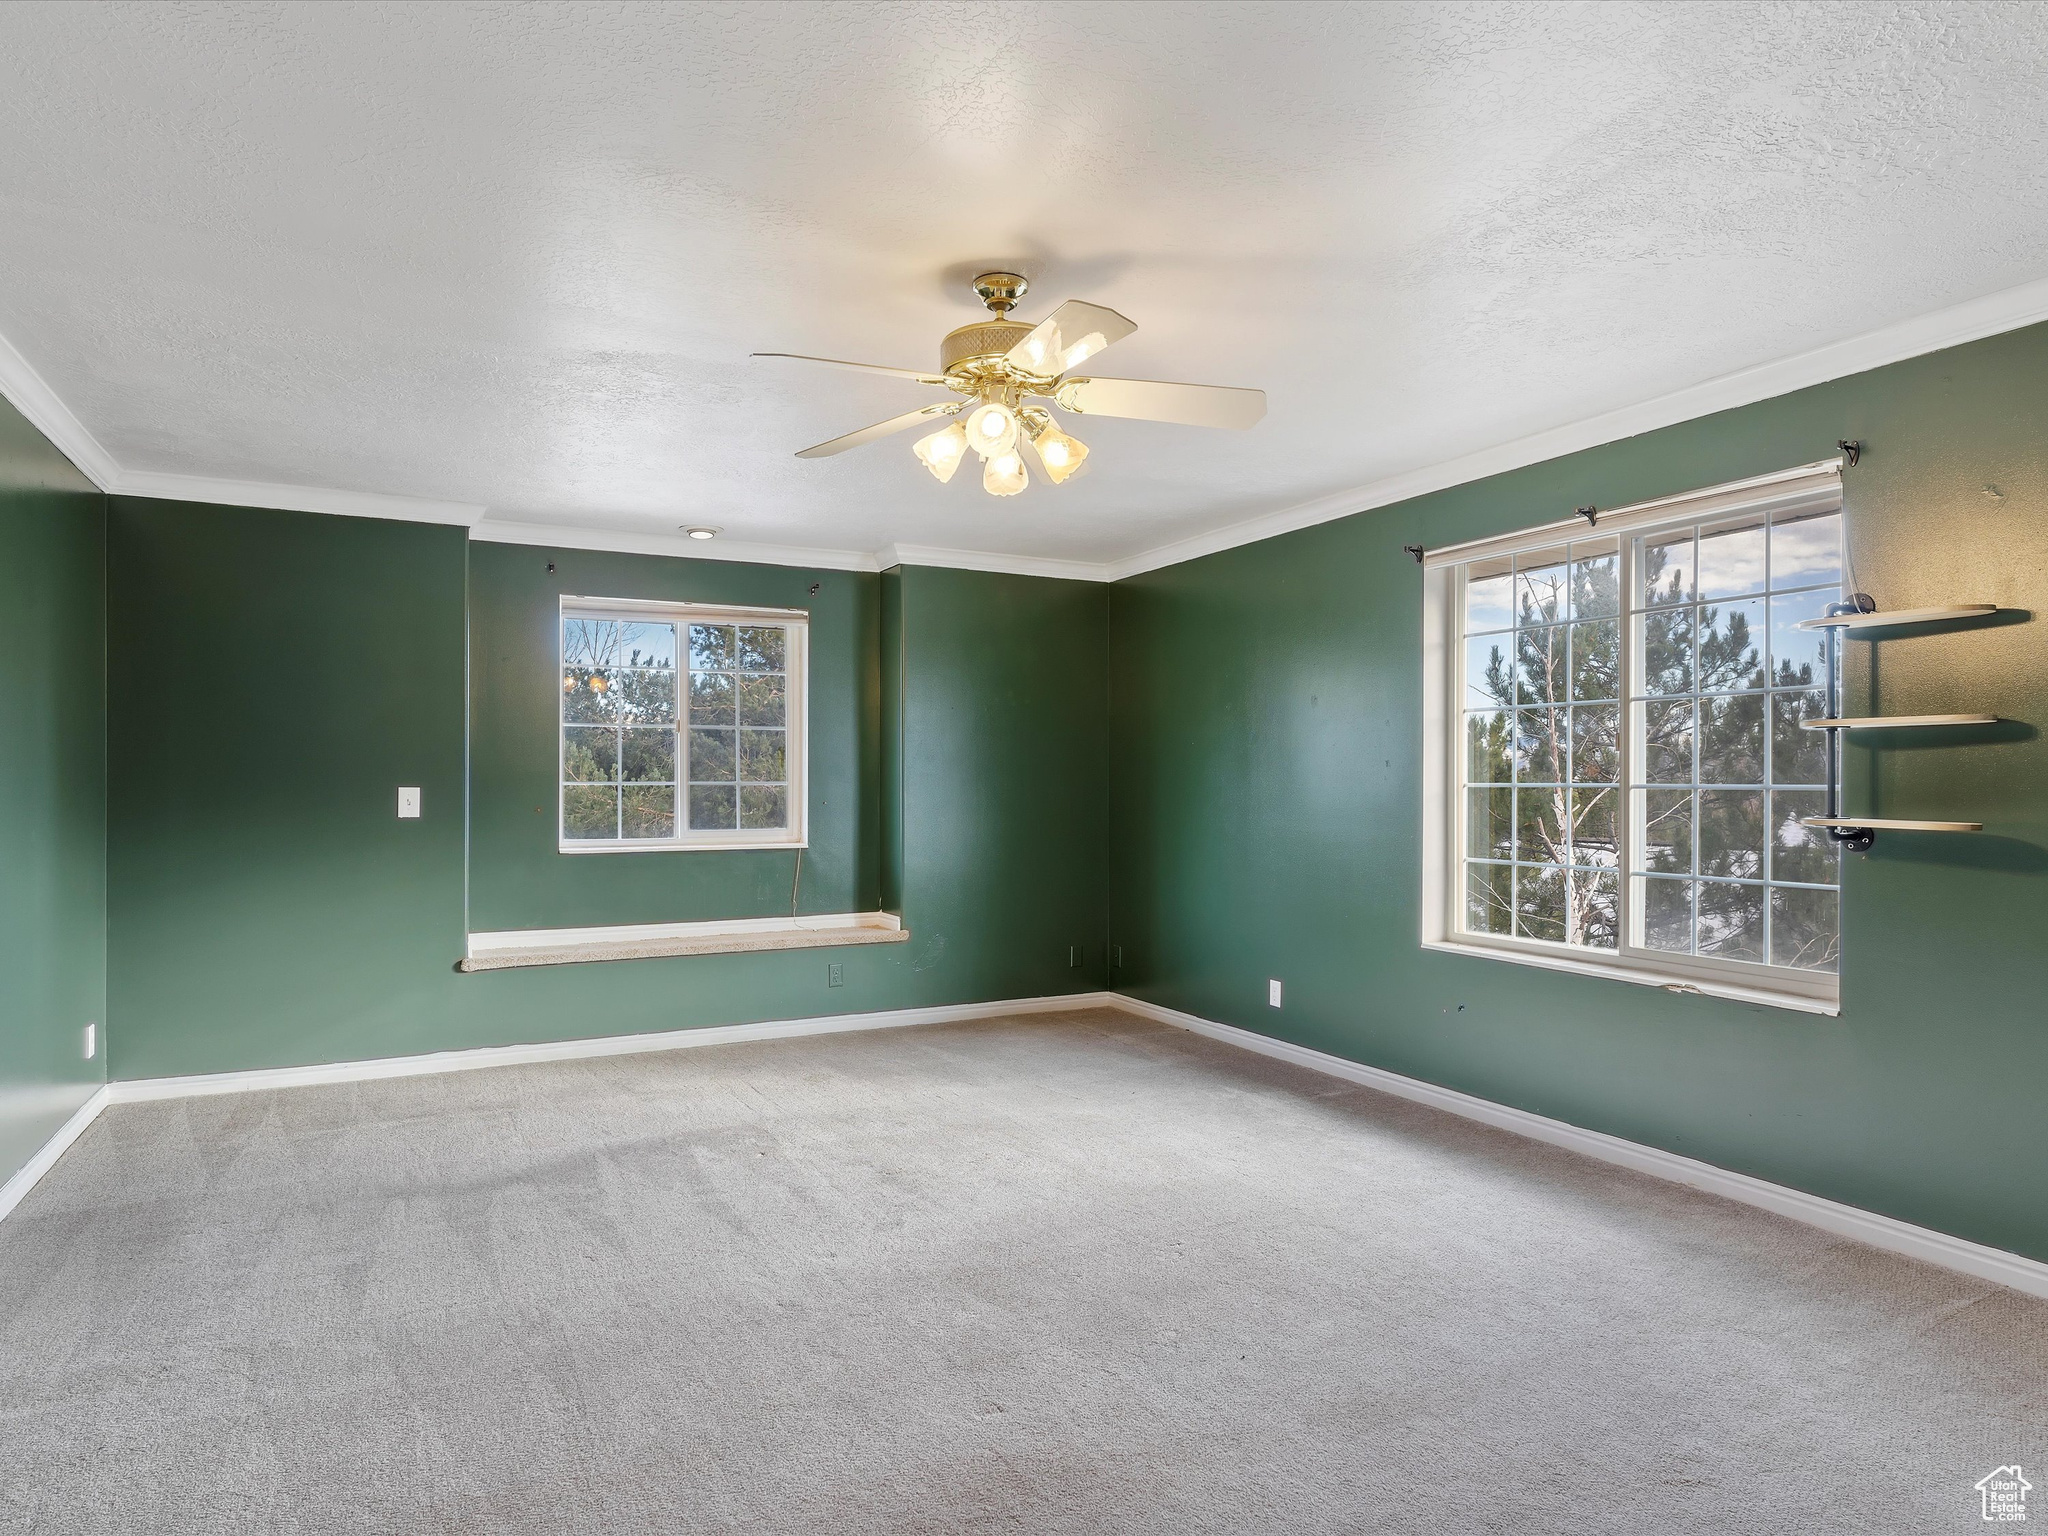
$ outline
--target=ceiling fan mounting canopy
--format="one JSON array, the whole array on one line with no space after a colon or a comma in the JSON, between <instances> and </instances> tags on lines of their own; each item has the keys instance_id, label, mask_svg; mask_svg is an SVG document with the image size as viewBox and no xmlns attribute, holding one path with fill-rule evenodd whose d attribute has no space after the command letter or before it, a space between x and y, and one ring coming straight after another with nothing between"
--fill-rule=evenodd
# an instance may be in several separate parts
<instances>
[{"instance_id":1,"label":"ceiling fan mounting canopy","mask_svg":"<svg viewBox=\"0 0 2048 1536\"><path fill-rule=\"evenodd\" d=\"M1029 290L1029 280L1019 274L1005 271L983 273L974 280L973 287L989 309L1000 318L1006 316Z\"/></svg>"},{"instance_id":2,"label":"ceiling fan mounting canopy","mask_svg":"<svg viewBox=\"0 0 2048 1536\"><path fill-rule=\"evenodd\" d=\"M1059 429L1048 410L1024 402L1035 397L1075 413L1242 429L1263 418L1266 398L1260 390L1151 381L1077 377L1079 365L1137 329L1131 320L1105 307L1071 299L1034 326L1007 318L1030 285L1022 275L994 270L977 276L972 287L994 317L958 327L941 341L939 371L931 373L793 354L760 353L893 376L949 390L965 399L933 404L801 451L803 459L831 456L931 420L967 415L965 427L956 419L916 445L917 457L944 483L970 449L982 455L985 489L996 495L1014 495L1029 484L1023 453L1027 443L1051 482L1059 484L1084 467L1088 448Z\"/></svg>"}]
</instances>

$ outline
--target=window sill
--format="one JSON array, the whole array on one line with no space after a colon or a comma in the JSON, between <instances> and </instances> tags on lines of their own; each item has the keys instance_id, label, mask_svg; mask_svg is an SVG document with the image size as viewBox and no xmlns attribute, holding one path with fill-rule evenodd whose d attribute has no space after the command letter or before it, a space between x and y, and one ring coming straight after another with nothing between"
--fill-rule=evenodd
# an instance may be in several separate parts
<instances>
[{"instance_id":1,"label":"window sill","mask_svg":"<svg viewBox=\"0 0 2048 1536\"><path fill-rule=\"evenodd\" d=\"M689 839L577 842L558 839L558 853L578 855L654 853L692 851L786 851L808 848L807 838L800 836L750 837L736 833L728 839L715 834Z\"/></svg>"},{"instance_id":2,"label":"window sill","mask_svg":"<svg viewBox=\"0 0 2048 1536\"><path fill-rule=\"evenodd\" d=\"M1592 961L1569 955L1438 939L1423 939L1421 948L1620 981L1688 995L1702 995L1732 1001L1832 1017L1840 1016L1840 1004L1837 998L1804 995L1702 977L1678 977L1666 971L1635 966L1626 960Z\"/></svg>"},{"instance_id":3,"label":"window sill","mask_svg":"<svg viewBox=\"0 0 2048 1536\"><path fill-rule=\"evenodd\" d=\"M455 968L464 973L527 967L681 956L746 953L906 942L911 936L894 914L875 912L706 922L471 933L467 953Z\"/></svg>"}]
</instances>

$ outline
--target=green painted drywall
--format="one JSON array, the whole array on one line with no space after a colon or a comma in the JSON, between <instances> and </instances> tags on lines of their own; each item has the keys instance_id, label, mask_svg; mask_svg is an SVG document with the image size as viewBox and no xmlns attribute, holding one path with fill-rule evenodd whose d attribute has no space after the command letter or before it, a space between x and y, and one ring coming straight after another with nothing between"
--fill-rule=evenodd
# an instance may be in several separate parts
<instances>
[{"instance_id":1,"label":"green painted drywall","mask_svg":"<svg viewBox=\"0 0 2048 1536\"><path fill-rule=\"evenodd\" d=\"M1101 934L1105 588L952 572L907 572L896 624L885 637L878 577L466 543L461 529L115 498L111 519L113 1075L132 1079L1085 990L1101 985L1097 957L1070 969L1066 951ZM536 854L525 820L555 761L551 559L572 591L793 603L820 582L814 643L813 721L829 721L832 757L821 790L860 798L837 816L823 878L804 871L805 908L878 900L882 866L900 864L910 944L458 974L466 896L472 917L570 922L577 901L611 921L750 912L762 893L737 854ZM882 742L901 738L901 854L881 850ZM475 675L468 869L464 866L465 640ZM613 869L616 892L559 879L554 862ZM421 784L426 812L417 823L394 818L397 786ZM895 719L883 720L883 650L901 659ZM701 906L665 906L679 889ZM677 875L694 858L710 873Z\"/></svg>"},{"instance_id":2,"label":"green painted drywall","mask_svg":"<svg viewBox=\"0 0 2048 1536\"><path fill-rule=\"evenodd\" d=\"M972 976L972 988L952 987L947 999L1029 997L1105 986L1103 915L1106 899L1106 588L1100 584L907 566L900 571L903 916L913 932L911 965L933 977ZM1082 963L1070 966L1070 951L1079 947Z\"/></svg>"},{"instance_id":3,"label":"green painted drywall","mask_svg":"<svg viewBox=\"0 0 2048 1536\"><path fill-rule=\"evenodd\" d=\"M8 403L0 401L0 653L7 661L0 669L0 1183L17 1171L81 1105L104 1076L105 1050L89 1061L84 1056L84 1026L105 1020L105 832L104 583L105 497Z\"/></svg>"},{"instance_id":4,"label":"green painted drywall","mask_svg":"<svg viewBox=\"0 0 2048 1536\"><path fill-rule=\"evenodd\" d=\"M110 1073L125 1078L389 1055L434 1048L463 944L464 533L461 528L114 497L109 522ZM394 806L400 785L422 788L423 817L400 822Z\"/></svg>"},{"instance_id":5,"label":"green painted drywall","mask_svg":"<svg viewBox=\"0 0 2048 1536\"><path fill-rule=\"evenodd\" d=\"M2044 1259L2048 1244L2048 739L2048 329L2034 327L1129 579L1111 589L1112 939L1126 947L1120 988L1137 996ZM2026 611L2022 620L1852 645L1850 714L1991 711L2016 722L1967 736L1893 732L1850 749L1848 802L1877 814L1982 819L1982 836L1888 834L1845 868L1842 1017L1826 1019L1420 949L1421 579L1403 544L1443 545L1830 457L1837 438L1862 439L1866 454L1844 477L1854 582L1889 609L1980 600ZM1265 1007L1267 978L1285 980L1285 1009Z\"/></svg>"},{"instance_id":6,"label":"green painted drywall","mask_svg":"<svg viewBox=\"0 0 2048 1536\"><path fill-rule=\"evenodd\" d=\"M894 567L881 573L879 658L880 782L879 826L881 857L880 909L901 915L903 903L903 691L902 570Z\"/></svg>"},{"instance_id":7,"label":"green painted drywall","mask_svg":"<svg viewBox=\"0 0 2048 1536\"><path fill-rule=\"evenodd\" d=\"M479 931L776 916L791 912L795 852L684 850L613 855L563 855L558 849L555 788L560 700L557 667L559 598L564 595L663 600L805 609L810 612L810 835L795 896L802 913L876 910L880 899L879 762L879 577L869 574L477 542L470 546L471 803L470 926Z\"/></svg>"}]
</instances>

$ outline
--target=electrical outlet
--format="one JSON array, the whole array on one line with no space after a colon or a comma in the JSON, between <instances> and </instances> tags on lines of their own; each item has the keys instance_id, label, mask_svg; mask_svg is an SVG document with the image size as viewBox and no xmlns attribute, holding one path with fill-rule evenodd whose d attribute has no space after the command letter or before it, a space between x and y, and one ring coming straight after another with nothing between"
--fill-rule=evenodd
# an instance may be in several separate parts
<instances>
[{"instance_id":1,"label":"electrical outlet","mask_svg":"<svg viewBox=\"0 0 2048 1536\"><path fill-rule=\"evenodd\" d=\"M1282 1007L1282 982L1278 979L1269 979L1268 986L1268 1003L1270 1007L1277 1009Z\"/></svg>"},{"instance_id":2,"label":"electrical outlet","mask_svg":"<svg viewBox=\"0 0 2048 1536\"><path fill-rule=\"evenodd\" d=\"M1069 955L1069 962L1070 968L1079 968L1083 963L1083 951L1081 946L1070 946Z\"/></svg>"},{"instance_id":3,"label":"electrical outlet","mask_svg":"<svg viewBox=\"0 0 2048 1536\"><path fill-rule=\"evenodd\" d=\"M1124 969L1124 954L1122 945L1112 946L1112 966L1117 969Z\"/></svg>"},{"instance_id":4,"label":"electrical outlet","mask_svg":"<svg viewBox=\"0 0 2048 1536\"><path fill-rule=\"evenodd\" d=\"M89 1060L96 1058L97 1048L97 1022L88 1022L84 1027L83 1033L84 1041L84 1059Z\"/></svg>"},{"instance_id":5,"label":"electrical outlet","mask_svg":"<svg viewBox=\"0 0 2048 1536\"><path fill-rule=\"evenodd\" d=\"M418 819L421 815L421 789L417 787L399 787L398 792L398 805L397 814L400 819Z\"/></svg>"},{"instance_id":6,"label":"electrical outlet","mask_svg":"<svg viewBox=\"0 0 2048 1536\"><path fill-rule=\"evenodd\" d=\"M843 986L843 962L830 962L828 966L828 987L836 988Z\"/></svg>"}]
</instances>

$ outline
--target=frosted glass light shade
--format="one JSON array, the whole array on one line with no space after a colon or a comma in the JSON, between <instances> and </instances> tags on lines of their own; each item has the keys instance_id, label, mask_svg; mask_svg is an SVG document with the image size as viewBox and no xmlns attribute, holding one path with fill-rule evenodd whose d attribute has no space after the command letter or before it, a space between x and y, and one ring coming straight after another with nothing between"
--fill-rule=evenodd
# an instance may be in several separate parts
<instances>
[{"instance_id":1,"label":"frosted glass light shade","mask_svg":"<svg viewBox=\"0 0 2048 1536\"><path fill-rule=\"evenodd\" d=\"M998 401L990 401L976 408L966 419L966 436L971 446L986 460L1012 454L1019 434L1019 418L1010 407Z\"/></svg>"},{"instance_id":2,"label":"frosted glass light shade","mask_svg":"<svg viewBox=\"0 0 2048 1536\"><path fill-rule=\"evenodd\" d=\"M1010 496L1021 492L1029 485L1028 474L1021 457L1014 449L1010 452L990 457L985 465L984 476L984 489L993 495Z\"/></svg>"},{"instance_id":3,"label":"frosted glass light shade","mask_svg":"<svg viewBox=\"0 0 2048 1536\"><path fill-rule=\"evenodd\" d=\"M914 445L914 453L930 472L942 483L950 480L969 449L966 430L956 421L943 429L918 440Z\"/></svg>"},{"instance_id":4,"label":"frosted glass light shade","mask_svg":"<svg viewBox=\"0 0 2048 1536\"><path fill-rule=\"evenodd\" d=\"M1048 425L1033 441L1046 475L1055 484L1060 484L1080 468L1089 451L1085 444L1060 431L1057 427Z\"/></svg>"}]
</instances>

